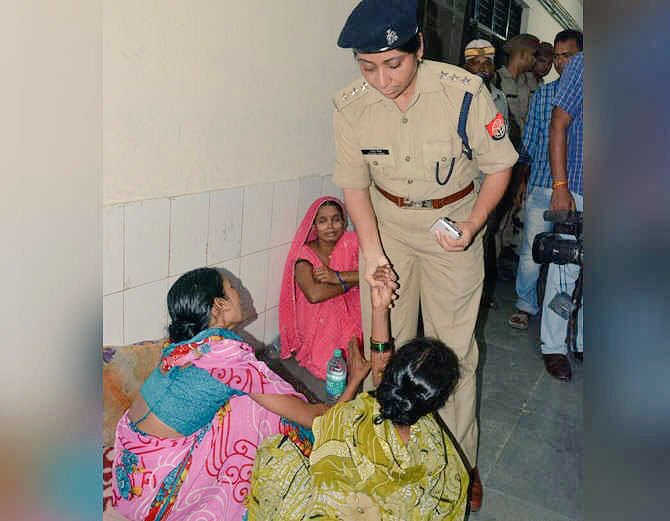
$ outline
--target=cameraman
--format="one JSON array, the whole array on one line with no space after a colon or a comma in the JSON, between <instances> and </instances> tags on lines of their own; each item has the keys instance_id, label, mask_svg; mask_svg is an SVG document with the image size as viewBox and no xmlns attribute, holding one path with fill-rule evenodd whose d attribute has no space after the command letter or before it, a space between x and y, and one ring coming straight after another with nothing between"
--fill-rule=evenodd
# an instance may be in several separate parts
<instances>
[{"instance_id":1,"label":"cameraman","mask_svg":"<svg viewBox=\"0 0 670 521\"><path fill-rule=\"evenodd\" d=\"M521 179L528 179L527 188L521 187L517 197L526 196L523 233L516 278L517 310L508 321L509 326L516 329L526 330L531 316L538 315L542 302L538 302L537 285L540 272L540 265L534 262L531 253L533 242L537 234L551 231L552 225L543 219L543 212L550 207L552 178L549 154L549 130L554 99L560 83L558 79L538 88L531 100L527 123L524 129L522 141L522 152L518 161L526 166ZM563 30L555 36L553 49L555 69L560 77L572 56L583 49L583 34L575 30Z\"/></svg>"},{"instance_id":2,"label":"cameraman","mask_svg":"<svg viewBox=\"0 0 670 521\"><path fill-rule=\"evenodd\" d=\"M552 180L552 192L550 208L554 210L574 210L583 211L583 51L571 58L561 77L557 92L552 103L553 107L550 129L550 157ZM541 349L546 369L550 375L562 381L569 381L571 377L571 366L567 357L568 347L566 343L567 321L554 311L550 306L554 300L563 293L571 296L581 267L571 264L562 265L550 264L548 272L543 304L541 328ZM580 300L577 322L577 330L575 358L581 362L583 358L583 308Z\"/></svg>"}]
</instances>

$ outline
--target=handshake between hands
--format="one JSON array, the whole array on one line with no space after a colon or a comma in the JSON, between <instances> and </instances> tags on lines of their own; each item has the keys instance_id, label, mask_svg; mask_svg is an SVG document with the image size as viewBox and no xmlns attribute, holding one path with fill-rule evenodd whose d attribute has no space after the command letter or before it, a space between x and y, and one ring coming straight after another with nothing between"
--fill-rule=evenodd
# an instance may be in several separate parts
<instances>
[{"instance_id":1,"label":"handshake between hands","mask_svg":"<svg viewBox=\"0 0 670 521\"><path fill-rule=\"evenodd\" d=\"M368 280L372 279L370 286L372 309L372 337L383 342L389 341L389 328L388 315L394 299L398 296L394 293L398 287L395 274L387 260L386 263L375 268ZM370 361L366 360L355 336L350 341L348 346L349 356L347 357L350 382L361 383L372 369L372 380L375 387L379 385L383 371L392 354L392 349L385 352L371 352Z\"/></svg>"},{"instance_id":2,"label":"handshake between hands","mask_svg":"<svg viewBox=\"0 0 670 521\"><path fill-rule=\"evenodd\" d=\"M398 296L394 293L398 287L395 274L389 264L377 266L372 276L376 284L370 286L371 294L371 299L373 311L385 310L392 307L392 301Z\"/></svg>"}]
</instances>

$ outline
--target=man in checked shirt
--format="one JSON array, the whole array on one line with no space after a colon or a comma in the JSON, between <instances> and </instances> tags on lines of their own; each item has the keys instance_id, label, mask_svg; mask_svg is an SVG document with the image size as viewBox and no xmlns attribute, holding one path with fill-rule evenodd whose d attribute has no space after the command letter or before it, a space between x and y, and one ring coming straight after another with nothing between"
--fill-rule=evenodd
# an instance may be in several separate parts
<instances>
[{"instance_id":1,"label":"man in checked shirt","mask_svg":"<svg viewBox=\"0 0 670 521\"><path fill-rule=\"evenodd\" d=\"M527 180L520 189L520 193L526 195L523 237L516 280L517 310L509 319L508 324L515 329L527 329L530 316L536 316L540 309L537 292L537 284L540 268L532 259L532 245L534 237L539 233L551 231L552 223L543 221L543 212L549 208L552 194L552 179L549 154L549 129L553 106L552 101L558 89L559 80L540 86L531 99L527 121L522 138L522 149L519 160L524 166L525 170L522 174L522 180ZM581 32L573 30L563 30L556 35L554 43L554 65L560 77L573 54L583 51L583 36Z\"/></svg>"}]
</instances>

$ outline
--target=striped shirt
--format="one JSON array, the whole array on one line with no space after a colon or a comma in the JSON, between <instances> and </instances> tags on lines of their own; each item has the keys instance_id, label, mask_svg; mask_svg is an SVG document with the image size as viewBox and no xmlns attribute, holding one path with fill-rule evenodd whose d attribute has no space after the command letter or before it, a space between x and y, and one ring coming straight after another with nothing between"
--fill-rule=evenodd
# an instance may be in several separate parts
<instances>
[{"instance_id":1,"label":"striped shirt","mask_svg":"<svg viewBox=\"0 0 670 521\"><path fill-rule=\"evenodd\" d=\"M531 98L527 121L522 138L522 150L519 163L530 164L531 172L528 185L549 188L552 184L549 155L549 130L553 106L552 102L558 88L558 80L541 86L537 89Z\"/></svg>"},{"instance_id":2,"label":"striped shirt","mask_svg":"<svg viewBox=\"0 0 670 521\"><path fill-rule=\"evenodd\" d=\"M570 191L583 195L583 51L572 57L566 66L560 79L558 88L552 104L564 110L571 116L572 120L568 128L567 151L567 163L568 187Z\"/></svg>"}]
</instances>

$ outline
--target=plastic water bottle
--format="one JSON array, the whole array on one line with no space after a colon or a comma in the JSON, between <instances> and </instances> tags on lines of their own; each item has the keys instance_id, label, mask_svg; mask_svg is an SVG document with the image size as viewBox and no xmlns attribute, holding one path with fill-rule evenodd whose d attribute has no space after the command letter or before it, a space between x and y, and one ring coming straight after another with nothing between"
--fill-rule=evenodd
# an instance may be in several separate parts
<instances>
[{"instance_id":1,"label":"plastic water bottle","mask_svg":"<svg viewBox=\"0 0 670 521\"><path fill-rule=\"evenodd\" d=\"M347 380L347 369L346 362L343 357L341 349L335 349L332 357L327 364L325 391L329 402L335 402L343 393L345 389Z\"/></svg>"}]
</instances>

